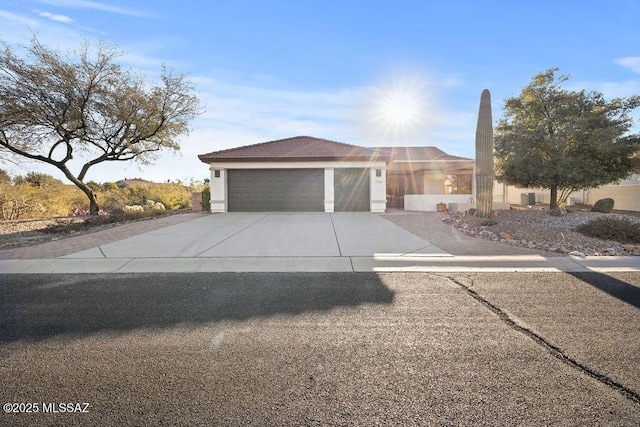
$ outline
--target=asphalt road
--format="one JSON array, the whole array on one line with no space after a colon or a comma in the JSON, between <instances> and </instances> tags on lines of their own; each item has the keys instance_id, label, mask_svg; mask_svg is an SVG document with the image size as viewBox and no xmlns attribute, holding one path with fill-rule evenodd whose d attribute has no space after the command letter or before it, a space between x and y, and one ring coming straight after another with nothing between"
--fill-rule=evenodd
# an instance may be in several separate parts
<instances>
[{"instance_id":1,"label":"asphalt road","mask_svg":"<svg viewBox=\"0 0 640 427\"><path fill-rule=\"evenodd\" d=\"M33 412L0 414L0 425L256 425L596 425L637 426L640 422L640 273L537 273L441 275L410 273L268 273L199 274L29 275L0 275L0 401L12 410Z\"/></svg>"}]
</instances>

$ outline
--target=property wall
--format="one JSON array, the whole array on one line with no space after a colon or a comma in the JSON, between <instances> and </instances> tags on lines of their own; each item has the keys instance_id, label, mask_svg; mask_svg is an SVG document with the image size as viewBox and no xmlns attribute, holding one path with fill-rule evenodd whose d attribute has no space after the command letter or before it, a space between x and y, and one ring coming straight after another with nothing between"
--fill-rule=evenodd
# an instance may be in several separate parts
<instances>
[{"instance_id":1,"label":"property wall","mask_svg":"<svg viewBox=\"0 0 640 427\"><path fill-rule=\"evenodd\" d=\"M572 202L590 204L594 204L597 200L608 197L614 199L616 209L627 210L640 211L640 175L633 175L633 176L617 185L608 185L593 189L571 193L568 199L568 205ZM548 204L550 201L550 191L546 190L526 188L517 188L513 186L506 186L502 184L497 184L494 188L494 201L504 201L514 204L521 204L521 193L536 193L536 203Z\"/></svg>"},{"instance_id":2,"label":"property wall","mask_svg":"<svg viewBox=\"0 0 640 427\"><path fill-rule=\"evenodd\" d=\"M436 205L441 202L448 204L451 203L461 203L459 204L469 203L472 199L472 195L460 195L456 194L446 195L434 195L405 195L404 200L404 209L410 211L436 211L437 209Z\"/></svg>"},{"instance_id":3,"label":"property wall","mask_svg":"<svg viewBox=\"0 0 640 427\"><path fill-rule=\"evenodd\" d=\"M192 212L200 212L203 210L202 203L202 192L193 192L191 193L192 199L191 197L192 205Z\"/></svg>"},{"instance_id":4,"label":"property wall","mask_svg":"<svg viewBox=\"0 0 640 427\"><path fill-rule=\"evenodd\" d=\"M593 204L598 200L604 198L612 198L614 201L614 208L622 210L640 211L640 185L629 185L621 186L604 186L596 189L588 190L586 193L586 203Z\"/></svg>"}]
</instances>

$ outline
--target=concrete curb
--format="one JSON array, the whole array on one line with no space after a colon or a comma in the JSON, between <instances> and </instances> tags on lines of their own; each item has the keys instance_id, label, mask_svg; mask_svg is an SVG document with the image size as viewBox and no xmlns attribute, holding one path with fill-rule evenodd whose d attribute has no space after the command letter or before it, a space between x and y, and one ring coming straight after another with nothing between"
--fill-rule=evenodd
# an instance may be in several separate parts
<instances>
[{"instance_id":1,"label":"concrete curb","mask_svg":"<svg viewBox=\"0 0 640 427\"><path fill-rule=\"evenodd\" d=\"M609 257L548 257L533 255L525 256L465 256L443 257L408 256L340 257L256 257L136 258L72 259L68 258L17 260L0 260L0 271L7 274L94 273L204 272L459 272L584 272L588 271L607 272L640 272L640 258L627 256Z\"/></svg>"}]
</instances>

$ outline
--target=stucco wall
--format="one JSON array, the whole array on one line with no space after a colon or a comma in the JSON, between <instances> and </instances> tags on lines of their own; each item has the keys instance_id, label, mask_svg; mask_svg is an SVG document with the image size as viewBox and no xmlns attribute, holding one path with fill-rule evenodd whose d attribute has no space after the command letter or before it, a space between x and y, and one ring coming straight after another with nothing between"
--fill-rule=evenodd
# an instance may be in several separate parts
<instances>
[{"instance_id":1,"label":"stucco wall","mask_svg":"<svg viewBox=\"0 0 640 427\"><path fill-rule=\"evenodd\" d=\"M437 209L436 205L441 202L448 204L451 203L469 203L472 199L472 195L460 195L454 194L452 195L405 195L404 200L404 209L410 211L436 211Z\"/></svg>"},{"instance_id":2,"label":"stucco wall","mask_svg":"<svg viewBox=\"0 0 640 427\"><path fill-rule=\"evenodd\" d=\"M606 198L611 198L615 201L614 209L640 211L640 185L628 185L626 186L606 186L595 189L589 190L587 196L587 203L592 204L599 199Z\"/></svg>"},{"instance_id":3,"label":"stucco wall","mask_svg":"<svg viewBox=\"0 0 640 427\"><path fill-rule=\"evenodd\" d=\"M615 203L615 209L626 210L640 211L640 175L635 175L629 179L622 182L618 185L609 185L583 191L579 191L571 193L568 199L568 204L577 203L593 204L598 200L604 198L612 198ZM503 200L513 204L520 204L522 193L536 193L536 202L546 204L550 202L550 191L546 190L526 188L517 188L513 186L504 186L498 183L495 191L494 201Z\"/></svg>"}]
</instances>

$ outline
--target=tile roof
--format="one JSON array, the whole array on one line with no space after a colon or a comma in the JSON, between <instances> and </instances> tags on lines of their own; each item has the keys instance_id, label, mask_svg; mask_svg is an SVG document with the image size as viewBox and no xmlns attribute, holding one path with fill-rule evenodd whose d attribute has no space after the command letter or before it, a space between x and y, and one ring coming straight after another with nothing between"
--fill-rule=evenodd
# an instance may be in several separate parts
<instances>
[{"instance_id":1,"label":"tile roof","mask_svg":"<svg viewBox=\"0 0 640 427\"><path fill-rule=\"evenodd\" d=\"M205 163L210 163L214 161L286 161L309 160L371 160L390 161L392 156L389 152L382 150L376 150L325 139L303 136L289 138L271 141L240 147L227 149L199 155L199 159Z\"/></svg>"},{"instance_id":2,"label":"tile roof","mask_svg":"<svg viewBox=\"0 0 640 427\"><path fill-rule=\"evenodd\" d=\"M375 147L373 150L392 154L395 161L441 161L464 160L474 161L472 160L474 159L450 155L436 147L430 146L414 146L410 147Z\"/></svg>"}]
</instances>

